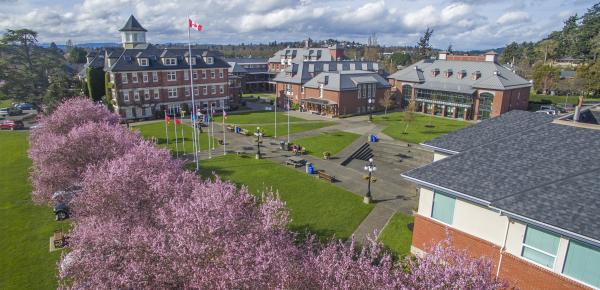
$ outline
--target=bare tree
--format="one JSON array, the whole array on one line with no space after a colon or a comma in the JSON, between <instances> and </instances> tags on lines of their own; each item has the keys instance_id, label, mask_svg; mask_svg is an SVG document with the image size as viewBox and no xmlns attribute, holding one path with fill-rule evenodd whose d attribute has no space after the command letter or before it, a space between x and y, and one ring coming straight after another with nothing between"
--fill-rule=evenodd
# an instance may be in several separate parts
<instances>
[{"instance_id":1,"label":"bare tree","mask_svg":"<svg viewBox=\"0 0 600 290\"><path fill-rule=\"evenodd\" d=\"M406 134L406 132L411 122L414 121L415 117L414 115L415 107L415 102L414 100L410 100L408 106L403 115L403 120L406 124L403 134Z\"/></svg>"},{"instance_id":2,"label":"bare tree","mask_svg":"<svg viewBox=\"0 0 600 290\"><path fill-rule=\"evenodd\" d=\"M386 90L382 99L380 99L380 105L384 107L384 115L387 115L387 109L393 106L393 101L392 97L391 92L390 90Z\"/></svg>"}]
</instances>

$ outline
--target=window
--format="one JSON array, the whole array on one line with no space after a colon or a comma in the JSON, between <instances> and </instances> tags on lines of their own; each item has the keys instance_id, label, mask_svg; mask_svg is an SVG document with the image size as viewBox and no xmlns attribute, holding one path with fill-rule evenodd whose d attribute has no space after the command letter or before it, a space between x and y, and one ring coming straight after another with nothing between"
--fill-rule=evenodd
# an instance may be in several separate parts
<instances>
[{"instance_id":1,"label":"window","mask_svg":"<svg viewBox=\"0 0 600 290\"><path fill-rule=\"evenodd\" d=\"M223 70L221 70L219 76L221 78L225 77L224 76Z\"/></svg>"},{"instance_id":2,"label":"window","mask_svg":"<svg viewBox=\"0 0 600 290\"><path fill-rule=\"evenodd\" d=\"M159 89L154 89L154 99L158 99L160 98Z\"/></svg>"},{"instance_id":3,"label":"window","mask_svg":"<svg viewBox=\"0 0 600 290\"><path fill-rule=\"evenodd\" d=\"M122 79L122 83L126 84L127 82L128 84L128 80L127 73L122 73L121 75Z\"/></svg>"},{"instance_id":4,"label":"window","mask_svg":"<svg viewBox=\"0 0 600 290\"><path fill-rule=\"evenodd\" d=\"M531 226L528 226L524 238L522 252L522 257L549 268L553 268L554 262L555 260L559 242L559 236Z\"/></svg>"},{"instance_id":5,"label":"window","mask_svg":"<svg viewBox=\"0 0 600 290\"><path fill-rule=\"evenodd\" d=\"M304 86L301 86L301 93L304 93Z\"/></svg>"},{"instance_id":6,"label":"window","mask_svg":"<svg viewBox=\"0 0 600 290\"><path fill-rule=\"evenodd\" d=\"M148 82L148 74L149 73L145 72L143 74L143 82L146 83Z\"/></svg>"},{"instance_id":7,"label":"window","mask_svg":"<svg viewBox=\"0 0 600 290\"><path fill-rule=\"evenodd\" d=\"M198 79L198 72L199 71L195 70L193 72L193 79L196 80Z\"/></svg>"},{"instance_id":8,"label":"window","mask_svg":"<svg viewBox=\"0 0 600 290\"><path fill-rule=\"evenodd\" d=\"M202 70L202 78L205 79L207 78L207 74L206 70Z\"/></svg>"},{"instance_id":9,"label":"window","mask_svg":"<svg viewBox=\"0 0 600 290\"><path fill-rule=\"evenodd\" d=\"M129 102L129 92L127 91L123 91L123 98L124 102Z\"/></svg>"},{"instance_id":10,"label":"window","mask_svg":"<svg viewBox=\"0 0 600 290\"><path fill-rule=\"evenodd\" d=\"M148 59L146 58L140 58L139 61L140 66L148 66Z\"/></svg>"},{"instance_id":11,"label":"window","mask_svg":"<svg viewBox=\"0 0 600 290\"><path fill-rule=\"evenodd\" d=\"M168 97L171 98L176 98L177 96L177 89L175 88L169 88L168 91Z\"/></svg>"},{"instance_id":12,"label":"window","mask_svg":"<svg viewBox=\"0 0 600 290\"><path fill-rule=\"evenodd\" d=\"M199 88L198 87L194 87L193 92L194 95L197 96L199 95Z\"/></svg>"},{"instance_id":13,"label":"window","mask_svg":"<svg viewBox=\"0 0 600 290\"><path fill-rule=\"evenodd\" d=\"M137 90L135 90L134 93L134 99L135 101L139 101L140 99L139 91Z\"/></svg>"},{"instance_id":14,"label":"window","mask_svg":"<svg viewBox=\"0 0 600 290\"><path fill-rule=\"evenodd\" d=\"M174 71L171 71L167 72L167 80L170 81L175 81L176 79L176 72Z\"/></svg>"},{"instance_id":15,"label":"window","mask_svg":"<svg viewBox=\"0 0 600 290\"><path fill-rule=\"evenodd\" d=\"M165 58L164 60L164 64L169 66L173 66L177 64L176 58Z\"/></svg>"},{"instance_id":16,"label":"window","mask_svg":"<svg viewBox=\"0 0 600 290\"><path fill-rule=\"evenodd\" d=\"M133 83L137 83L138 81L138 76L137 71L136 73L132 73L132 81Z\"/></svg>"},{"instance_id":17,"label":"window","mask_svg":"<svg viewBox=\"0 0 600 290\"><path fill-rule=\"evenodd\" d=\"M153 82L157 82L158 80L158 72L153 72Z\"/></svg>"},{"instance_id":18,"label":"window","mask_svg":"<svg viewBox=\"0 0 600 290\"><path fill-rule=\"evenodd\" d=\"M196 58L194 57L190 57L192 58L188 58L191 65L196 65Z\"/></svg>"},{"instance_id":19,"label":"window","mask_svg":"<svg viewBox=\"0 0 600 290\"><path fill-rule=\"evenodd\" d=\"M213 70L211 70L211 79L214 79L215 77L215 71Z\"/></svg>"},{"instance_id":20,"label":"window","mask_svg":"<svg viewBox=\"0 0 600 290\"><path fill-rule=\"evenodd\" d=\"M219 90L222 95L224 92L224 87L225 86L221 85Z\"/></svg>"},{"instance_id":21,"label":"window","mask_svg":"<svg viewBox=\"0 0 600 290\"><path fill-rule=\"evenodd\" d=\"M213 57L207 57L206 63L209 64L213 64Z\"/></svg>"},{"instance_id":22,"label":"window","mask_svg":"<svg viewBox=\"0 0 600 290\"><path fill-rule=\"evenodd\" d=\"M600 288L600 248L595 248L589 245L571 240L569 244L562 273L571 277L593 286Z\"/></svg>"},{"instance_id":23,"label":"window","mask_svg":"<svg viewBox=\"0 0 600 290\"><path fill-rule=\"evenodd\" d=\"M211 86L211 94L216 94L216 86Z\"/></svg>"},{"instance_id":24,"label":"window","mask_svg":"<svg viewBox=\"0 0 600 290\"><path fill-rule=\"evenodd\" d=\"M203 88L203 95L207 95L208 93L207 88L205 85Z\"/></svg>"},{"instance_id":25,"label":"window","mask_svg":"<svg viewBox=\"0 0 600 290\"><path fill-rule=\"evenodd\" d=\"M184 91L185 89L185 94L186 96L190 96L190 91L189 87L185 87Z\"/></svg>"},{"instance_id":26,"label":"window","mask_svg":"<svg viewBox=\"0 0 600 290\"><path fill-rule=\"evenodd\" d=\"M450 225L453 221L455 202L456 198L446 194L436 191L434 193L433 205L431 217L442 222Z\"/></svg>"},{"instance_id":27,"label":"window","mask_svg":"<svg viewBox=\"0 0 600 290\"><path fill-rule=\"evenodd\" d=\"M150 93L149 89L145 89L144 92L144 98L145 100L149 100L150 98Z\"/></svg>"},{"instance_id":28,"label":"window","mask_svg":"<svg viewBox=\"0 0 600 290\"><path fill-rule=\"evenodd\" d=\"M183 71L184 76L184 80L189 80L189 72L187 71Z\"/></svg>"}]
</instances>

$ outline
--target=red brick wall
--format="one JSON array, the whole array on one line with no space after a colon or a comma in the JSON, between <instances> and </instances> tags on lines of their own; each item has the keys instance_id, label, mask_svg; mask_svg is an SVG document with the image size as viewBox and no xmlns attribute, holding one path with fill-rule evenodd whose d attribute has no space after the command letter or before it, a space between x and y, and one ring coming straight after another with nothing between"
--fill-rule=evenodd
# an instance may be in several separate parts
<instances>
[{"instance_id":1,"label":"red brick wall","mask_svg":"<svg viewBox=\"0 0 600 290\"><path fill-rule=\"evenodd\" d=\"M451 228L432 219L418 214L415 216L412 245L422 250L427 250L432 244L445 239L447 234L451 236L455 247L461 249L467 249L471 255L476 258L483 256L487 256L492 261L494 268L494 273L496 272L499 260L499 253L500 247L487 241L455 229ZM543 289L547 290L572 289L592 289L570 279L553 272L505 252L503 252L500 273L500 277L509 281L511 287L516 287L522 289Z\"/></svg>"},{"instance_id":2,"label":"red brick wall","mask_svg":"<svg viewBox=\"0 0 600 290\"><path fill-rule=\"evenodd\" d=\"M485 56L483 55L474 56L466 55L455 55L449 54L446 56L446 60L463 61L485 61Z\"/></svg>"},{"instance_id":3,"label":"red brick wall","mask_svg":"<svg viewBox=\"0 0 600 290\"><path fill-rule=\"evenodd\" d=\"M527 110L528 106L528 100L530 91L530 87L516 89L503 91L497 91L494 98L491 117L494 117L507 112L511 110Z\"/></svg>"}]
</instances>

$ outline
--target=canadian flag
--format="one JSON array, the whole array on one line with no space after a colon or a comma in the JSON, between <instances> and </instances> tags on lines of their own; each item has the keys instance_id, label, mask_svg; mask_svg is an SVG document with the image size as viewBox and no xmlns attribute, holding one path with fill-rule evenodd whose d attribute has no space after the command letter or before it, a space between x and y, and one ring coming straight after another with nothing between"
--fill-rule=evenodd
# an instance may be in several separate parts
<instances>
[{"instance_id":1,"label":"canadian flag","mask_svg":"<svg viewBox=\"0 0 600 290\"><path fill-rule=\"evenodd\" d=\"M188 19L189 28L192 28L197 30L200 31L202 30L202 25L201 25L198 23L197 23L190 19Z\"/></svg>"}]
</instances>

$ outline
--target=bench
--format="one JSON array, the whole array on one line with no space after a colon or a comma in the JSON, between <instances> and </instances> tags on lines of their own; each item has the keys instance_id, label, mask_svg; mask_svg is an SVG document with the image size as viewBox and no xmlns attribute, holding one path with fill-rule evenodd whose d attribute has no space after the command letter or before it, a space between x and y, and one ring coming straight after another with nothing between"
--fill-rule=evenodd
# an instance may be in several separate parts
<instances>
[{"instance_id":1,"label":"bench","mask_svg":"<svg viewBox=\"0 0 600 290\"><path fill-rule=\"evenodd\" d=\"M241 129L240 133L246 136L249 136L250 135L249 131L245 129Z\"/></svg>"},{"instance_id":2,"label":"bench","mask_svg":"<svg viewBox=\"0 0 600 290\"><path fill-rule=\"evenodd\" d=\"M57 248L62 248L68 245L68 237L64 235L65 234L61 231L55 231L54 234L53 239L54 247Z\"/></svg>"},{"instance_id":3,"label":"bench","mask_svg":"<svg viewBox=\"0 0 600 290\"><path fill-rule=\"evenodd\" d=\"M226 127L228 131L233 132L234 132L235 128L235 126L231 125L227 125Z\"/></svg>"},{"instance_id":4,"label":"bench","mask_svg":"<svg viewBox=\"0 0 600 290\"><path fill-rule=\"evenodd\" d=\"M305 165L306 164L306 160L302 159L290 158L285 161L285 165L290 165L294 167L294 168L299 167L301 167Z\"/></svg>"},{"instance_id":5,"label":"bench","mask_svg":"<svg viewBox=\"0 0 600 290\"><path fill-rule=\"evenodd\" d=\"M330 182L334 182L335 180L335 176L333 176L327 173L323 170L319 170L317 173L318 178L328 180Z\"/></svg>"}]
</instances>

